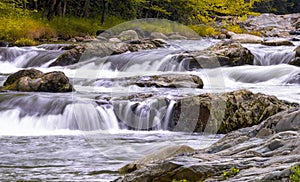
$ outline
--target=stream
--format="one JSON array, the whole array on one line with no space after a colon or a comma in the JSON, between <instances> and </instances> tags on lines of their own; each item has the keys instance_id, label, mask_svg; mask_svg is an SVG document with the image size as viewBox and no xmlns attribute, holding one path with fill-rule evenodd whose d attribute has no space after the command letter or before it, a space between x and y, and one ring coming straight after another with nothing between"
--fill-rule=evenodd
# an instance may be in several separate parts
<instances>
[{"instance_id":1,"label":"stream","mask_svg":"<svg viewBox=\"0 0 300 182\"><path fill-rule=\"evenodd\" d=\"M0 87L9 75L24 68L35 68L44 72L57 71L62 71L70 78L76 91L72 93L46 93L0 92L0 181L110 181L120 177L117 169L147 154L171 145L187 145L196 149L204 148L219 140L223 135L209 135L201 133L181 132L168 131L168 124L174 103L174 99L183 95L191 95L216 92L226 92L241 89L248 89L253 92L274 95L280 99L300 103L300 68L286 64L294 57L294 47L288 46L269 47L258 44L244 44L255 56L254 64L245 66L187 70L185 62L178 63L177 60L181 52L203 50L216 43L217 40L207 39L193 40L172 41L170 47L136 52L129 52L104 58L94 57L83 60L74 65L61 67L49 67L63 51L60 45L43 45L32 47L0 47ZM132 77L161 74L192 74L200 76L204 83L204 89L139 87L130 83ZM117 99L109 101L105 98L118 98L149 93L155 96L143 101L135 100ZM158 104L160 96L168 100ZM133 114L132 107L136 108ZM299 45L298 41L293 44Z\"/></svg>"}]
</instances>

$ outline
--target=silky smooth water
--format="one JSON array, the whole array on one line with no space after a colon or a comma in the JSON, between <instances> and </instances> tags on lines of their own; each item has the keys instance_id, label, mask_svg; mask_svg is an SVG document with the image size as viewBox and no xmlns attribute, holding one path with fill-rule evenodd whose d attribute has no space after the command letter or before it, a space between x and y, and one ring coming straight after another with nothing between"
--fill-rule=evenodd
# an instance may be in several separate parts
<instances>
[{"instance_id":1,"label":"silky smooth water","mask_svg":"<svg viewBox=\"0 0 300 182\"><path fill-rule=\"evenodd\" d=\"M189 63L187 59L183 64L176 61L187 51L197 51L202 50L216 43L217 40L173 41L170 48L117 55L104 58L93 57L70 66L62 67L48 67L62 51L60 45L43 45L36 47L14 48L0 48L0 87L8 75L24 68L33 67L44 72L57 71L63 71L71 80L76 90L74 93L34 93L6 92L0 93L0 181L110 181L119 177L118 168L156 150L173 145L187 145L197 149L206 147L220 139L223 135L211 135L174 132L167 131L168 121L175 103L174 98L190 95L215 92L224 92L242 89L248 89L256 93L260 92L270 95L274 95L283 100L300 103L300 68L286 64L292 57L294 47L288 47L282 46L274 48L260 45L246 45L255 56L256 65L252 66L227 67L208 69L188 69ZM173 89L165 88L142 88L131 84L131 78L138 76L164 74L168 73L177 74L192 74L199 75L204 81L204 89L178 88ZM142 101L115 100L109 101L105 98L117 98L140 94L150 94L154 96ZM155 131L137 131L151 128ZM163 102L160 98L166 98Z\"/></svg>"}]
</instances>

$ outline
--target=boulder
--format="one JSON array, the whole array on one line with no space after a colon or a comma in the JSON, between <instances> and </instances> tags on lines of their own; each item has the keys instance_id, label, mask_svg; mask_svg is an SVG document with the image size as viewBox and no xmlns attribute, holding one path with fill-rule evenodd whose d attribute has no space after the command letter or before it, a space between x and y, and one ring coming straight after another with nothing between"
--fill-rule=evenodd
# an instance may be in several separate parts
<instances>
[{"instance_id":1,"label":"boulder","mask_svg":"<svg viewBox=\"0 0 300 182\"><path fill-rule=\"evenodd\" d=\"M129 41L138 40L139 38L139 36L137 32L133 30L126 30L128 31L124 31L119 34L118 38L123 41Z\"/></svg>"},{"instance_id":2,"label":"boulder","mask_svg":"<svg viewBox=\"0 0 300 182\"><path fill-rule=\"evenodd\" d=\"M86 48L84 45L76 44L72 44L74 45L70 45L63 48L64 49L61 49L66 51L58 57L54 62L49 65L49 67L58 66L65 66L74 64L78 63L83 53L85 52Z\"/></svg>"},{"instance_id":3,"label":"boulder","mask_svg":"<svg viewBox=\"0 0 300 182\"><path fill-rule=\"evenodd\" d=\"M81 59L84 60L94 57L92 56L102 57L124 53L129 51L134 52L141 50L145 50L159 48L164 47L168 44L164 41L159 39L149 40L148 39L142 40L137 40L122 42L117 38L113 38L108 41L100 42L96 42L79 44L68 45L61 49L65 52L59 56L54 62L49 65L49 67L58 66L65 66L72 65L78 63Z\"/></svg>"},{"instance_id":4,"label":"boulder","mask_svg":"<svg viewBox=\"0 0 300 182\"><path fill-rule=\"evenodd\" d=\"M207 49L207 51L211 52L211 53L216 55L218 60L220 64L220 66L239 66L248 64L249 65L253 65L254 57L254 56L247 48L243 47L240 43L236 42L227 41L223 41Z\"/></svg>"},{"instance_id":5,"label":"boulder","mask_svg":"<svg viewBox=\"0 0 300 182\"><path fill-rule=\"evenodd\" d=\"M167 88L203 88L203 83L202 79L198 76L194 75L190 75L172 74L168 74L166 75L144 76L140 77L135 83L137 86L142 87L148 87Z\"/></svg>"},{"instance_id":6,"label":"boulder","mask_svg":"<svg viewBox=\"0 0 300 182\"><path fill-rule=\"evenodd\" d=\"M272 37L277 36L281 37L285 37L289 36L289 32L295 30L295 25L296 21L300 18L299 14L298 14L277 15L273 14L264 13L258 16L249 16L247 20L239 23L241 27L242 27L250 32L251 31L260 32L263 36Z\"/></svg>"},{"instance_id":7,"label":"boulder","mask_svg":"<svg viewBox=\"0 0 300 182\"><path fill-rule=\"evenodd\" d=\"M294 44L290 41L286 39L282 38L276 38L278 39L274 39L263 41L262 43L263 45L272 46L294 46Z\"/></svg>"},{"instance_id":8,"label":"boulder","mask_svg":"<svg viewBox=\"0 0 300 182\"><path fill-rule=\"evenodd\" d=\"M122 42L120 39L116 38L111 38L110 37L109 42L114 43L118 43Z\"/></svg>"},{"instance_id":9,"label":"boulder","mask_svg":"<svg viewBox=\"0 0 300 182\"><path fill-rule=\"evenodd\" d=\"M45 74L39 71L34 69L29 69L31 70L23 70L19 71L14 74L10 75L4 84L4 88L1 89L4 90L10 90L26 92L71 92L73 91L73 87L69 80L65 75L63 72L58 71L50 72Z\"/></svg>"},{"instance_id":10,"label":"boulder","mask_svg":"<svg viewBox=\"0 0 300 182\"><path fill-rule=\"evenodd\" d=\"M292 108L288 110L277 114L267 119L260 124L252 127L238 130L230 133L214 144L207 148L165 159L165 160L147 164L141 168L130 173L121 178L116 180L125 182L138 181L165 181L180 180L184 179L188 181L280 181L290 181L290 175L293 174L292 167L300 164L300 118L300 112L299 108Z\"/></svg>"},{"instance_id":11,"label":"boulder","mask_svg":"<svg viewBox=\"0 0 300 182\"><path fill-rule=\"evenodd\" d=\"M132 172L136 170L140 170L141 169L147 165L152 163L162 161L174 156L190 152L194 152L195 150L192 148L188 146L184 145L178 145L180 146L175 145L173 146L167 147L149 154L144 157L133 162L119 169L119 172L122 174L126 174Z\"/></svg>"},{"instance_id":12,"label":"boulder","mask_svg":"<svg viewBox=\"0 0 300 182\"><path fill-rule=\"evenodd\" d=\"M247 34L236 34L231 36L231 40L235 42L246 43L259 43L263 42L263 39L261 37L253 35Z\"/></svg>"},{"instance_id":13,"label":"boulder","mask_svg":"<svg viewBox=\"0 0 300 182\"><path fill-rule=\"evenodd\" d=\"M17 81L23 77L27 77L31 79L35 79L40 78L43 74L44 73L40 71L35 69L29 69L25 70L21 70L9 76L5 82L4 81L4 86L8 86L13 84Z\"/></svg>"},{"instance_id":14,"label":"boulder","mask_svg":"<svg viewBox=\"0 0 300 182\"><path fill-rule=\"evenodd\" d=\"M168 129L170 130L192 132L208 132L225 134L238 129L252 126L261 123L270 116L294 106L295 105L279 100L273 96L268 96L260 93L254 94L247 90L236 91L227 93L203 94L195 96L181 98L176 101L173 114L170 118Z\"/></svg>"}]
</instances>

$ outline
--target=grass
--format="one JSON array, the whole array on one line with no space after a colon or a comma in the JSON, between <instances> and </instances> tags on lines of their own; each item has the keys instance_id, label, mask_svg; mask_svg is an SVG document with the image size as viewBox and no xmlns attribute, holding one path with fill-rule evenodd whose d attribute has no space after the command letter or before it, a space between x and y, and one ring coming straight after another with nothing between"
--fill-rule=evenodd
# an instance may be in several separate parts
<instances>
[{"instance_id":1,"label":"grass","mask_svg":"<svg viewBox=\"0 0 300 182\"><path fill-rule=\"evenodd\" d=\"M43 38L47 38L51 37L56 36L55 30L48 25L40 21L38 21L31 17L17 17L19 18L11 17L0 17L0 39L8 41L15 41L23 38L24 39L31 39L31 40Z\"/></svg>"},{"instance_id":2,"label":"grass","mask_svg":"<svg viewBox=\"0 0 300 182\"><path fill-rule=\"evenodd\" d=\"M124 21L114 17L108 17L106 22L102 25L100 25L100 18L88 19L69 17L62 18L60 17L56 17L50 20L44 19L38 14L29 14L31 15L15 16L16 15L8 16L0 16L0 40L5 41L14 42L19 45L35 45L39 40L44 39L48 40L52 38L59 37L63 39L67 40L72 37L89 35L91 36L95 36L98 30L105 30L116 25Z\"/></svg>"}]
</instances>

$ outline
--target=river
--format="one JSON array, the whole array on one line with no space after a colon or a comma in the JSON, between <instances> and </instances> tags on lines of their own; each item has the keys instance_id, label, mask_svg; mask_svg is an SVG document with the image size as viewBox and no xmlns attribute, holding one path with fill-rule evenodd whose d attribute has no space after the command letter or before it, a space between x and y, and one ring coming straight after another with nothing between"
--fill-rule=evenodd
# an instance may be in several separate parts
<instances>
[{"instance_id":1,"label":"river","mask_svg":"<svg viewBox=\"0 0 300 182\"><path fill-rule=\"evenodd\" d=\"M185 51L203 50L217 42L217 40L203 39L197 40L172 41L170 47L156 50L148 50L111 56L104 59L95 57L80 61L78 64L62 67L47 67L63 52L58 45L44 45L33 47L12 47L0 48L0 86L4 83L8 75L24 68L35 68L44 72L55 71L62 71L71 79L76 91L72 93L40 93L2 92L0 98L0 140L1 144L0 155L0 179L4 181L108 181L119 178L118 168L156 150L172 145L184 144L197 149L206 147L220 139L223 135L208 135L200 133L182 132L170 132L167 127L168 119L172 113L172 100L180 95L193 95L203 93L224 92L247 88L255 93L259 92L276 96L287 101L300 103L299 90L299 78L300 68L286 64L294 57L294 47L286 46L270 47L257 44L244 44L255 56L255 65L206 69L195 69L187 71L185 64L180 64L176 62L178 55ZM187 74L199 75L203 79L204 89L178 88L174 89L162 88L144 88L130 84L130 78L137 76L167 74ZM113 100L109 102L106 98L117 98L147 93L168 98L168 102L156 105L155 97L144 101ZM130 114L130 110L133 106L137 108L134 116ZM113 64L121 60L125 64ZM151 128L152 131L143 131ZM295 45L300 44L294 41Z\"/></svg>"}]
</instances>

